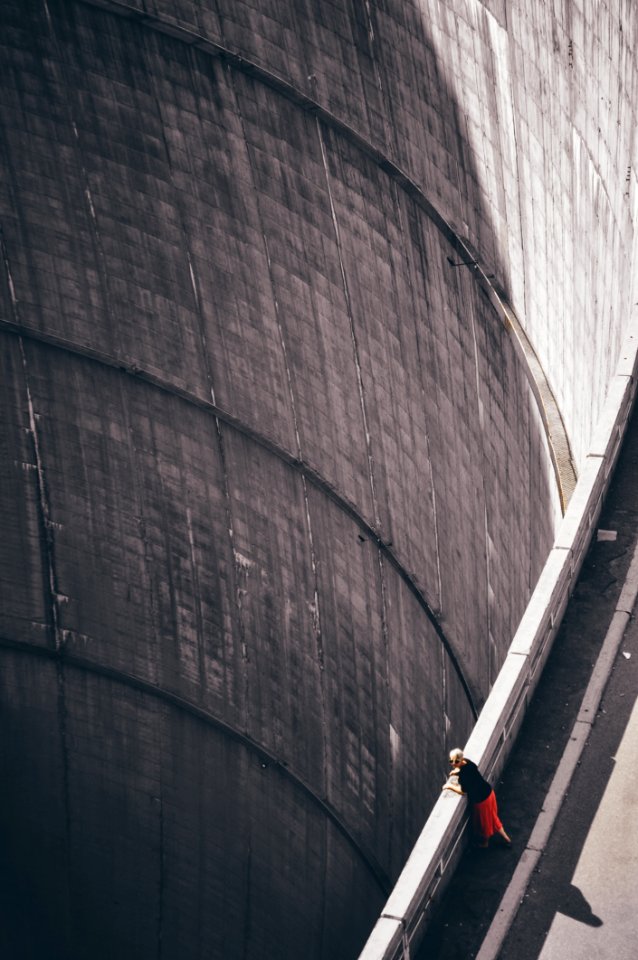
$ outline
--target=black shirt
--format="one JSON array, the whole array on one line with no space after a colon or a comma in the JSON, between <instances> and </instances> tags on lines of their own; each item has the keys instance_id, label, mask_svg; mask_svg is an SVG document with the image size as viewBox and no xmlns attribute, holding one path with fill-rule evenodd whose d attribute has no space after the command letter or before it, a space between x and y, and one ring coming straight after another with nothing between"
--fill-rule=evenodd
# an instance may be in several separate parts
<instances>
[{"instance_id":1,"label":"black shirt","mask_svg":"<svg viewBox=\"0 0 638 960\"><path fill-rule=\"evenodd\" d=\"M459 775L459 783L463 791L467 794L468 798L471 803L479 803L485 800L490 794L492 789L488 782L482 777L475 763L466 759L465 763L460 768Z\"/></svg>"}]
</instances>

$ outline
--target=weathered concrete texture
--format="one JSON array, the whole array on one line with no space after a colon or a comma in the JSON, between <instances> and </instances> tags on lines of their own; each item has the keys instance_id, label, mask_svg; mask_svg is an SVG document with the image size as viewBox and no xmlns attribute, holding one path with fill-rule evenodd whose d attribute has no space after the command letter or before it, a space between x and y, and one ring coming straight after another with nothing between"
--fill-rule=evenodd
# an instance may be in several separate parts
<instances>
[{"instance_id":1,"label":"weathered concrete texture","mask_svg":"<svg viewBox=\"0 0 638 960\"><path fill-rule=\"evenodd\" d=\"M439 790L440 757L452 741L463 742L494 678L551 543L558 502L539 412L510 334L456 251L451 226L469 239L514 302L560 399L577 454L597 417L623 326L629 289L610 280L631 258L633 173L618 193L612 186L632 136L626 128L636 82L626 55L633 15L627 8L621 46L602 46L625 77L617 124L594 130L598 107L574 81L575 57L592 27L570 3L562 11L470 3L391 4L140 2L109 9L78 0L6 0L0 37L3 415L0 421L3 537L0 543L3 736L6 935L25 945L24 956L97 957L354 957ZM590 160L605 143L610 163L581 170L576 200L572 144ZM558 37L574 36L570 57L547 43L545 16ZM606 225L583 232L589 200ZM555 74L551 111L544 82L547 57ZM566 148L561 177L546 179Z\"/></svg>"}]
</instances>

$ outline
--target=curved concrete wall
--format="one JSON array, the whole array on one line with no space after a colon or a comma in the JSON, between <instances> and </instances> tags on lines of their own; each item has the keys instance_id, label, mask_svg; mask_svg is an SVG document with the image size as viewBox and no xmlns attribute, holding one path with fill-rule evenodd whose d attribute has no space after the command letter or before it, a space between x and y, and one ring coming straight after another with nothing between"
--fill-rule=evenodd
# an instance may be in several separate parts
<instances>
[{"instance_id":1,"label":"curved concrete wall","mask_svg":"<svg viewBox=\"0 0 638 960\"><path fill-rule=\"evenodd\" d=\"M360 947L438 791L440 758L450 742L465 739L497 673L552 542L559 503L541 418L520 352L471 267L458 266L470 248L512 301L555 390L577 456L596 422L625 322L628 288L612 289L611 274L631 262L633 175L612 189L635 125L608 120L605 137L591 129L593 108L573 71L586 69L585 19L566 4L552 61L561 107L543 111L546 11L515 16L477 4L271 4L15 2L3 4L1 121L2 125L3 380L2 701L7 789L2 797L3 891L13 906L11 930L29 955L98 956L352 957ZM627 26L613 61L626 77L617 117L631 114L630 11L621 11ZM574 232L590 209L605 218L606 231ZM556 286L567 322L556 323ZM603 145L616 164L603 169Z\"/></svg>"}]
</instances>

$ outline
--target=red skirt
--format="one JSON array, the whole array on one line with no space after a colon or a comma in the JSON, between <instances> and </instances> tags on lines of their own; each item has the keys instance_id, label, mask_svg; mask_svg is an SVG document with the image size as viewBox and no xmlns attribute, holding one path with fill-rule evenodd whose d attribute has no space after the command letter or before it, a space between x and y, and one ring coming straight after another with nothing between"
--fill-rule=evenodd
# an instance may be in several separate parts
<instances>
[{"instance_id":1,"label":"red skirt","mask_svg":"<svg viewBox=\"0 0 638 960\"><path fill-rule=\"evenodd\" d=\"M489 796L483 801L474 805L472 812L473 827L476 835L486 840L496 833L502 828L502 824L498 816L496 797L493 789Z\"/></svg>"}]
</instances>

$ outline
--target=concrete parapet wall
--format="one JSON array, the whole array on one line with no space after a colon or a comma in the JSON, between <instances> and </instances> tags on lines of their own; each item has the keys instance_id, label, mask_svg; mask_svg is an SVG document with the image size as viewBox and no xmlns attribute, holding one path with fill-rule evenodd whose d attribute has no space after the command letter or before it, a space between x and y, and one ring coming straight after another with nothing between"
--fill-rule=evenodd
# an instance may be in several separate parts
<instances>
[{"instance_id":1,"label":"concrete parapet wall","mask_svg":"<svg viewBox=\"0 0 638 960\"><path fill-rule=\"evenodd\" d=\"M634 333L629 334L579 482L558 532L557 537L499 675L464 750L477 763L488 780L496 781L502 772L557 632L596 525L636 394L636 375L638 371L638 314L633 323ZM435 905L447 885L462 850L467 828L465 802L449 793L439 798L360 956L360 960L409 960L419 943Z\"/></svg>"}]
</instances>

